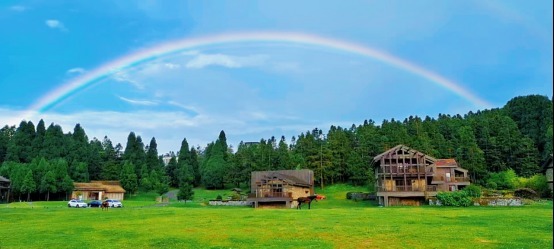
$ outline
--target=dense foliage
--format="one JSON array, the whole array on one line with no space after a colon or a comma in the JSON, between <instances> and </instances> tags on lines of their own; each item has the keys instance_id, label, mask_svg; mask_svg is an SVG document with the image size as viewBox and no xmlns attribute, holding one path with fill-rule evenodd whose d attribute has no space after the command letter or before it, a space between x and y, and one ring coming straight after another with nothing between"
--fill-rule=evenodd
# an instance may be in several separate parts
<instances>
[{"instance_id":1,"label":"dense foliage","mask_svg":"<svg viewBox=\"0 0 554 249\"><path fill-rule=\"evenodd\" d=\"M385 120L378 126L372 119L350 127L331 126L326 134L318 128L301 133L287 141L285 137L264 139L254 142L240 142L235 151L227 144L225 132L221 131L216 141L208 144L205 149L190 147L185 137L177 154L171 152L164 155L170 158L167 163L163 163L154 137L146 147L140 136L130 131L125 148L120 144L114 145L106 135L101 141L96 138L89 140L84 129L78 123L72 132L64 133L59 125L51 124L46 128L44 121L40 120L36 126L30 121L23 121L17 126L5 126L0 129L0 174L11 179L14 199L63 199L72 191L73 181L84 182L95 180L119 180L128 193L153 190L162 193L170 187L179 188L182 200L192 197L191 188L201 185L213 189L223 188L227 185L241 186L249 184L250 172L264 170L299 169L310 169L314 171L316 183L322 188L327 184L348 183L355 185L369 185L374 178L371 161L374 156L399 144L404 144L436 158L455 158L460 166L469 170L472 182L497 189L515 189L517 179L529 178L536 191L541 192L545 185L534 175L540 171L540 165L552 152L552 101L545 96L533 95L513 98L502 108L470 112L464 115L453 115L439 114L437 118L411 116L403 120Z\"/></svg>"}]
</instances>

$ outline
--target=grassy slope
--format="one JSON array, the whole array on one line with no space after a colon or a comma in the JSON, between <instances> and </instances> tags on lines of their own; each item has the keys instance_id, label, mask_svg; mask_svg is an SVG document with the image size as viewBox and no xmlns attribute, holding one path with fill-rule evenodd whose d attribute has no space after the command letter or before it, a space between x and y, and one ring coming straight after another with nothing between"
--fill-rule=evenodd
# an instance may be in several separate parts
<instances>
[{"instance_id":1,"label":"grassy slope","mask_svg":"<svg viewBox=\"0 0 554 249\"><path fill-rule=\"evenodd\" d=\"M341 185L335 185L316 192L327 195L327 200L314 203L311 210L271 209L257 209L237 207L218 207L204 206L203 200L212 199L219 194L228 196L231 191L212 191L196 189L193 203L174 203L167 207L156 207L151 199L156 194L138 196L124 202L125 208L102 211L98 209L70 209L65 207L65 202L14 203L0 206L0 224L10 229L0 229L0 248L99 248L109 244L117 248L292 248L446 248L552 248L552 202L543 202L523 207L481 207L459 208L431 207L400 207L380 208L367 202L356 202L344 199L347 191L364 191L364 189Z\"/></svg>"}]
</instances>

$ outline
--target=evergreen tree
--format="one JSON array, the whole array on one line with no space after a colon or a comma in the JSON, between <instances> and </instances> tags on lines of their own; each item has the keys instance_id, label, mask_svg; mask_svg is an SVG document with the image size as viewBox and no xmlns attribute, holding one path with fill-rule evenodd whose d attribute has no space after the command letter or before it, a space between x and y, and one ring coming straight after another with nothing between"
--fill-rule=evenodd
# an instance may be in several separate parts
<instances>
[{"instance_id":1,"label":"evergreen tree","mask_svg":"<svg viewBox=\"0 0 554 249\"><path fill-rule=\"evenodd\" d=\"M8 147L15 132L15 126L10 126L6 125L1 129L0 130L0 166L6 159L7 154L8 150Z\"/></svg>"},{"instance_id":2,"label":"evergreen tree","mask_svg":"<svg viewBox=\"0 0 554 249\"><path fill-rule=\"evenodd\" d=\"M154 170L161 171L162 167L159 162L159 160L157 148L157 144L155 138L153 137L150 142L146 156L146 163L149 170L149 171Z\"/></svg>"},{"instance_id":3,"label":"evergreen tree","mask_svg":"<svg viewBox=\"0 0 554 249\"><path fill-rule=\"evenodd\" d=\"M57 192L56 181L56 179L53 172L52 171L48 171L42 178L40 186L40 192L42 193L46 193L46 200L49 201L49 196L52 191L53 193Z\"/></svg>"},{"instance_id":4,"label":"evergreen tree","mask_svg":"<svg viewBox=\"0 0 554 249\"><path fill-rule=\"evenodd\" d=\"M7 151L6 160L9 161L28 163L34 158L35 154L33 150L32 143L34 139L35 135L35 131L34 124L30 121L28 122L22 121L19 126L16 130L11 140L7 147Z\"/></svg>"},{"instance_id":5,"label":"evergreen tree","mask_svg":"<svg viewBox=\"0 0 554 249\"><path fill-rule=\"evenodd\" d=\"M90 180L87 163L81 162L75 162L75 160L73 164L72 162L72 179L77 182L89 182Z\"/></svg>"},{"instance_id":6,"label":"evergreen tree","mask_svg":"<svg viewBox=\"0 0 554 249\"><path fill-rule=\"evenodd\" d=\"M66 174L63 179L59 188L61 190L65 192L66 194L66 199L68 199L68 195L73 191L74 187L74 183L70 176Z\"/></svg>"},{"instance_id":7,"label":"evergreen tree","mask_svg":"<svg viewBox=\"0 0 554 249\"><path fill-rule=\"evenodd\" d=\"M32 170L28 169L27 172L24 177L21 185L20 188L19 192L23 194L27 194L27 201L30 201L30 194L35 191L36 191L36 184L33 178L33 174Z\"/></svg>"},{"instance_id":8,"label":"evergreen tree","mask_svg":"<svg viewBox=\"0 0 554 249\"><path fill-rule=\"evenodd\" d=\"M192 185L185 181L179 187L179 191L177 196L178 200L184 200L185 204L187 200L192 200L194 195L194 191L193 190Z\"/></svg>"},{"instance_id":9,"label":"evergreen tree","mask_svg":"<svg viewBox=\"0 0 554 249\"><path fill-rule=\"evenodd\" d=\"M137 191L138 187L138 181L137 176L135 172L135 167L132 162L128 161L125 161L119 178L122 186L129 194L133 194Z\"/></svg>"}]
</instances>

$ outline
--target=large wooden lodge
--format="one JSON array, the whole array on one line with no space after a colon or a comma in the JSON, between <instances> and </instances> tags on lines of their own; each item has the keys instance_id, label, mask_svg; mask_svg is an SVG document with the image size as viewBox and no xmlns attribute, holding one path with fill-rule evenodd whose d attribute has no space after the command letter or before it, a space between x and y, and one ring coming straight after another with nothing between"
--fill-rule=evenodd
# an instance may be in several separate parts
<instances>
[{"instance_id":1,"label":"large wooden lodge","mask_svg":"<svg viewBox=\"0 0 554 249\"><path fill-rule=\"evenodd\" d=\"M437 159L403 145L398 145L374 157L373 162L375 169L375 181L377 193L376 194L380 205L386 206L399 205L420 205L430 198L435 197L438 191L453 191L462 189L470 184L467 170L459 167L454 159Z\"/></svg>"}]
</instances>

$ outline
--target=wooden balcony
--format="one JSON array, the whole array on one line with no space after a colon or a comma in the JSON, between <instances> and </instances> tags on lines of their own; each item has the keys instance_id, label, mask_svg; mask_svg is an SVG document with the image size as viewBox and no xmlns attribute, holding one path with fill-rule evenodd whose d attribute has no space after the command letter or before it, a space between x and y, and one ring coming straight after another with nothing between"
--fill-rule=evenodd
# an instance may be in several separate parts
<instances>
[{"instance_id":1,"label":"wooden balcony","mask_svg":"<svg viewBox=\"0 0 554 249\"><path fill-rule=\"evenodd\" d=\"M261 193L250 193L248 194L248 198L292 198L292 192L265 192Z\"/></svg>"},{"instance_id":2,"label":"wooden balcony","mask_svg":"<svg viewBox=\"0 0 554 249\"><path fill-rule=\"evenodd\" d=\"M425 192L423 191L436 192L437 190L437 186L435 185L429 185L425 186L396 186L391 188L387 187L378 187L378 192Z\"/></svg>"},{"instance_id":3,"label":"wooden balcony","mask_svg":"<svg viewBox=\"0 0 554 249\"><path fill-rule=\"evenodd\" d=\"M423 165L418 166L414 165L384 165L386 166L382 166L378 172L378 174L402 174L423 175L427 172L428 174L432 174L432 168L427 168Z\"/></svg>"}]
</instances>

